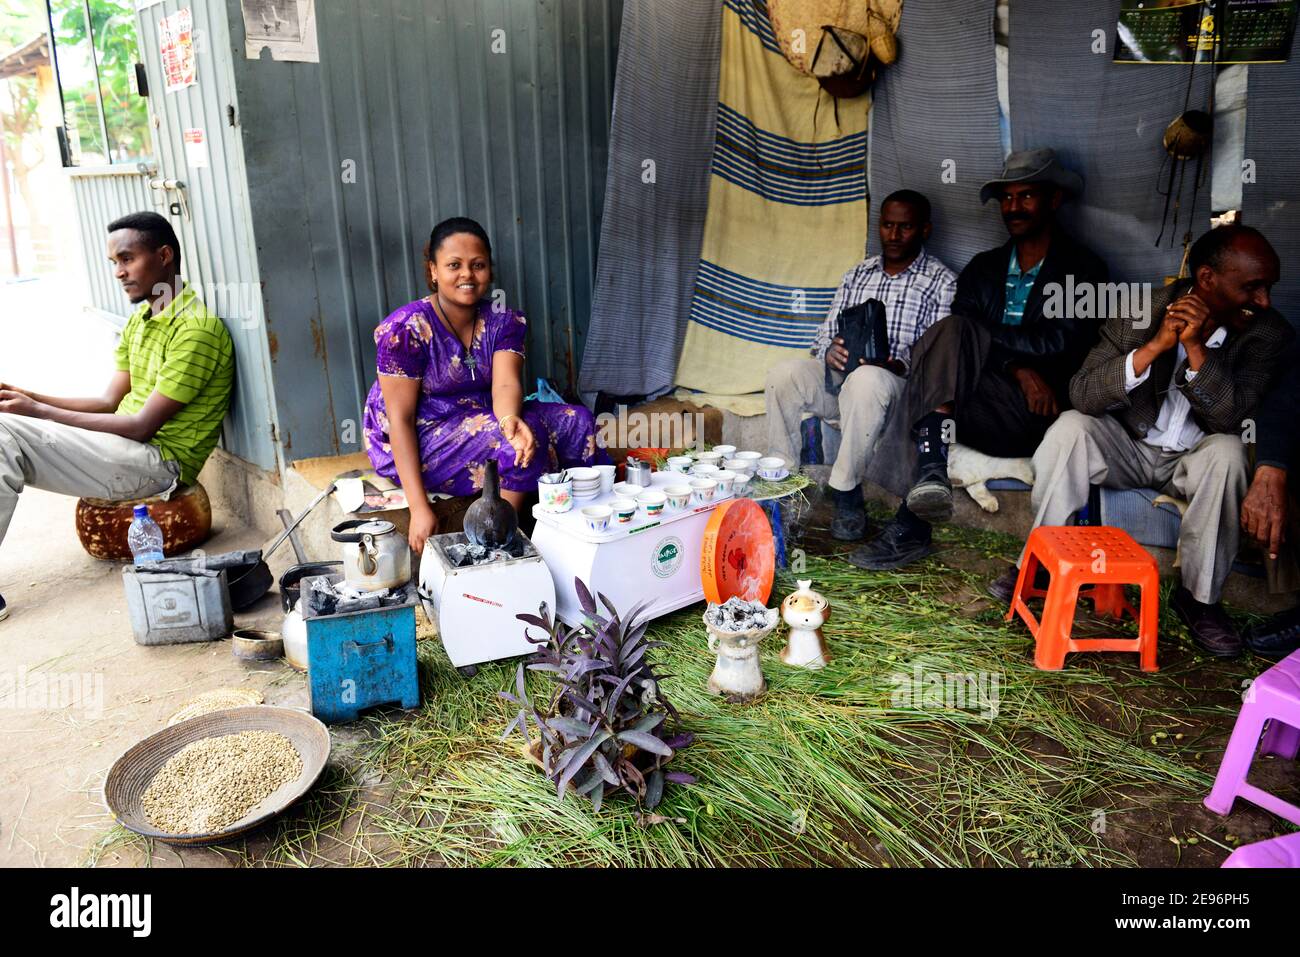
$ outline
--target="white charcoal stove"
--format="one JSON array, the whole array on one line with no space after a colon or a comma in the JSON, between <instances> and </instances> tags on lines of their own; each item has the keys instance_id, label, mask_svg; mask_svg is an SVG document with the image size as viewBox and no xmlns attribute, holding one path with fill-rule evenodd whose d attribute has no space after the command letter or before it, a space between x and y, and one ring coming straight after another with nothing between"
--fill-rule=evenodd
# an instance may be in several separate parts
<instances>
[{"instance_id":1,"label":"white charcoal stove","mask_svg":"<svg viewBox=\"0 0 1300 957\"><path fill-rule=\"evenodd\" d=\"M556 601L551 573L533 544L522 531L515 533L522 544L522 556L460 566L455 562L459 547L468 545L463 532L434 536L427 541L421 562L418 592L428 617L435 624L452 665L465 670L481 663L531 654L537 647L526 640L526 625L515 616L521 613L536 615L543 601L554 612ZM533 629L534 637L542 637L538 629Z\"/></svg>"}]
</instances>

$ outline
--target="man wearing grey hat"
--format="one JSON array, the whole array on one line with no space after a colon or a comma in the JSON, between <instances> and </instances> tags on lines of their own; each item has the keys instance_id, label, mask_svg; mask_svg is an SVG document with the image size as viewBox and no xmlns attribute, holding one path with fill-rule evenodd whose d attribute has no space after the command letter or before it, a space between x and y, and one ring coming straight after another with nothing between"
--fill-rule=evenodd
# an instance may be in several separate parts
<instances>
[{"instance_id":1,"label":"man wearing grey hat","mask_svg":"<svg viewBox=\"0 0 1300 957\"><path fill-rule=\"evenodd\" d=\"M1052 314L1045 306L1048 290L1072 280L1075 288L1107 281L1107 266L1095 253L1066 234L1056 221L1056 212L1066 198L1082 191L1082 178L1062 165L1051 148L1011 153L999 178L982 186L981 201L998 200L1010 238L1003 246L978 254L960 274L951 315L932 326L913 348L913 369L902 404L915 444L899 440L898 455L876 457L885 467L869 477L905 500L879 536L847 557L854 566L881 571L908 564L930 553L931 523L949 520L953 510L952 487L947 474L948 445L955 441L994 457L1026 457L1032 454L1061 410L1069 408L1069 381L1098 337L1097 320Z\"/></svg>"}]
</instances>

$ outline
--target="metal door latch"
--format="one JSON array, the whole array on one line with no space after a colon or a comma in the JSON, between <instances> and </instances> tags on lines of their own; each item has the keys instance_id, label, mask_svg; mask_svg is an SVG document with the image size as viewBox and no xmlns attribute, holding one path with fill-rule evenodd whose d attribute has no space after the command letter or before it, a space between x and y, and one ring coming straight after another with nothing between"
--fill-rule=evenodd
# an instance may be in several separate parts
<instances>
[{"instance_id":1,"label":"metal door latch","mask_svg":"<svg viewBox=\"0 0 1300 957\"><path fill-rule=\"evenodd\" d=\"M169 203L169 212L174 216L183 216L187 220L191 219L190 209L187 198L187 188L185 182L174 178L153 178L148 182L151 189L162 192L176 192L179 199Z\"/></svg>"}]
</instances>

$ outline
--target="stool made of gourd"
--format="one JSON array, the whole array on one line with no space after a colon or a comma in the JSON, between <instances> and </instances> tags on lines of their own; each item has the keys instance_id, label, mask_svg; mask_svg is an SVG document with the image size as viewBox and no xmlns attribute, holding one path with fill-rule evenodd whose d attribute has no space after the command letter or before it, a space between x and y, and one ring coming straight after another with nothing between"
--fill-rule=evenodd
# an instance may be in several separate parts
<instances>
[{"instance_id":1,"label":"stool made of gourd","mask_svg":"<svg viewBox=\"0 0 1300 957\"><path fill-rule=\"evenodd\" d=\"M1043 670L1061 670L1067 653L1095 651L1138 652L1142 671L1157 671L1158 567L1156 560L1122 529L1102 526L1040 527L1031 532L1006 621L1020 615L1036 639L1035 666ZM1126 613L1139 624L1138 638L1070 638L1079 597L1092 599L1096 613L1116 617ZM1136 612L1123 595L1126 583L1141 589L1141 613ZM1045 598L1041 619L1036 619L1025 601L1033 596ZM1033 586L1040 565L1051 575L1047 591Z\"/></svg>"},{"instance_id":2,"label":"stool made of gourd","mask_svg":"<svg viewBox=\"0 0 1300 957\"><path fill-rule=\"evenodd\" d=\"M166 557L181 554L200 546L210 537L212 529L212 514L210 500L202 485L197 483L189 486L182 485L167 499L158 496L128 501L112 501L85 497L78 501L75 517L77 535L85 551L96 559L114 561L129 561L132 557L127 538L135 505L147 505L152 518L162 530Z\"/></svg>"}]
</instances>

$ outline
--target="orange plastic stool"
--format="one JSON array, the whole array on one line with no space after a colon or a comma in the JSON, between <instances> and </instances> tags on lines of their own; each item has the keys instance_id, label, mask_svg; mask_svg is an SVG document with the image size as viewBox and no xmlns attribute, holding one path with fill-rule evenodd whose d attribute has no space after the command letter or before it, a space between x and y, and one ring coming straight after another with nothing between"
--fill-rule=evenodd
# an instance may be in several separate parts
<instances>
[{"instance_id":1,"label":"orange plastic stool","mask_svg":"<svg viewBox=\"0 0 1300 957\"><path fill-rule=\"evenodd\" d=\"M1036 639L1035 666L1043 670L1061 670L1066 653L1088 651L1138 652L1142 671L1157 671L1158 567L1155 559L1121 528L1094 526L1038 527L1031 532L1006 621L1011 621L1018 613ZM1070 638L1077 604L1079 596L1093 600L1096 613L1114 617L1127 613L1140 625L1138 638ZM1124 597L1123 585L1138 585L1141 590L1141 617ZM1026 598L1045 597L1041 621L1037 620L1026 604ZM1039 565L1051 574L1047 591L1033 587Z\"/></svg>"}]
</instances>

